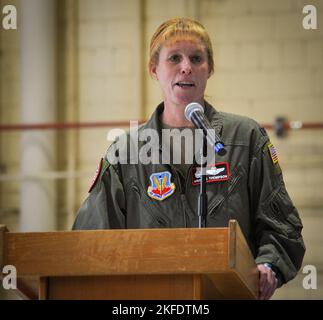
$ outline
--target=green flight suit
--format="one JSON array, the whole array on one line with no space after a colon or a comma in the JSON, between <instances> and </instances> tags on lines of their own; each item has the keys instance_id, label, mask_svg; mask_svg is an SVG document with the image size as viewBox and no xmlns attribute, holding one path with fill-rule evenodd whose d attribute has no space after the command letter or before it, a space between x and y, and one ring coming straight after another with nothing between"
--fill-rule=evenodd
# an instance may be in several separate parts
<instances>
[{"instance_id":1,"label":"green flight suit","mask_svg":"<svg viewBox=\"0 0 323 320\"><path fill-rule=\"evenodd\" d=\"M205 101L205 113L212 127L221 138L227 151L224 156L215 155L215 167L219 164L226 168L227 179L214 179L207 183L208 211L205 220L205 227L226 227L230 219L237 220L255 258L256 263L271 263L279 281L279 286L294 278L302 263L305 248L301 233L302 225L299 215L286 190L279 164L273 147L266 132L253 119L217 111ZM131 164L130 157L126 164L112 164L107 161L109 155L125 150L116 150L116 142L109 147L106 157L102 160L98 176L87 198L80 209L74 224L73 229L158 228L169 228L194 227L198 226L197 203L199 188L194 175L196 171L193 164L184 179L175 166L170 164ZM171 172L171 181L176 189L167 197L161 201L148 196L148 188L152 183L151 177L161 172ZM140 127L139 132L145 129L156 129L159 135L161 130L160 116L164 107L161 102L148 122ZM132 143L128 133L126 148ZM139 141L139 150L146 142ZM162 144L158 150L162 153Z\"/></svg>"}]
</instances>

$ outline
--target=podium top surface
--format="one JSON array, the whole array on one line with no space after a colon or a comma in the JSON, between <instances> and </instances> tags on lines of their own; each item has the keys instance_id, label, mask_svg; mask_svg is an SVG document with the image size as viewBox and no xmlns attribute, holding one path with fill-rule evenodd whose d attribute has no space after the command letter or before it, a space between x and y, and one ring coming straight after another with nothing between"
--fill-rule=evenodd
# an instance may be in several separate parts
<instances>
[{"instance_id":1,"label":"podium top surface","mask_svg":"<svg viewBox=\"0 0 323 320\"><path fill-rule=\"evenodd\" d=\"M241 231L236 221L230 221L228 228L203 228L141 229L44 232L33 232L19 233L9 232L2 226L0 230L0 265L15 265L19 278L32 279L46 277L134 275L156 275L197 274L212 275L236 274L238 278L256 293L257 287L257 280L256 265Z\"/></svg>"},{"instance_id":2,"label":"podium top surface","mask_svg":"<svg viewBox=\"0 0 323 320\"><path fill-rule=\"evenodd\" d=\"M228 241L229 237L228 228L182 229L152 229L118 230L74 231L48 232L5 233L4 264L10 264L16 267L20 275L31 276L57 276L80 275L129 274L157 274L180 273L211 273L229 268Z\"/></svg>"}]
</instances>

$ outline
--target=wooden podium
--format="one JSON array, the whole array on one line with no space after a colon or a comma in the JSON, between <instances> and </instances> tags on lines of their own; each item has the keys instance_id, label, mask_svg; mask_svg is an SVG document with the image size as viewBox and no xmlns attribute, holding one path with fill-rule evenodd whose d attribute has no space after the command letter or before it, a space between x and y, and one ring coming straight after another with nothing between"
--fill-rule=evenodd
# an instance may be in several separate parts
<instances>
[{"instance_id":1,"label":"wooden podium","mask_svg":"<svg viewBox=\"0 0 323 320\"><path fill-rule=\"evenodd\" d=\"M231 219L228 228L150 229L42 232L15 233L8 232L4 226L0 226L0 270L6 265L12 265L16 267L18 279L17 283L18 291L27 299L192 299L256 299L258 294L258 271L250 250L236 221Z\"/></svg>"}]
</instances>

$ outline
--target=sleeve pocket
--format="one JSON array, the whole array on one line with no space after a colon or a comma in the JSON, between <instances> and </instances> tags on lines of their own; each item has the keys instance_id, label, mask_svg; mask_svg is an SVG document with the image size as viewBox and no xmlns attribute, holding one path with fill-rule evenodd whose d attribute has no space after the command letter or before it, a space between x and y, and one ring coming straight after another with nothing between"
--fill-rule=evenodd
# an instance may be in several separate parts
<instances>
[{"instance_id":1,"label":"sleeve pocket","mask_svg":"<svg viewBox=\"0 0 323 320\"><path fill-rule=\"evenodd\" d=\"M297 238L301 236L302 224L297 211L292 202L284 186L280 185L278 189L274 192L273 196L264 203L263 210L264 215L263 219L267 220L267 223L273 227L276 230L284 233L287 237L292 238Z\"/></svg>"}]
</instances>

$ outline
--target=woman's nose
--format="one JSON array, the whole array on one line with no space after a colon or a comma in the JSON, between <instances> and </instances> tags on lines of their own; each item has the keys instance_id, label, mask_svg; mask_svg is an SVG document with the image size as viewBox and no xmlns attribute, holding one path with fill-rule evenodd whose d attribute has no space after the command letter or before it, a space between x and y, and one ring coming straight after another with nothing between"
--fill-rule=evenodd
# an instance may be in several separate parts
<instances>
[{"instance_id":1,"label":"woman's nose","mask_svg":"<svg viewBox=\"0 0 323 320\"><path fill-rule=\"evenodd\" d=\"M187 61L186 59L182 61L181 68L181 74L191 74L192 70L190 61Z\"/></svg>"}]
</instances>

